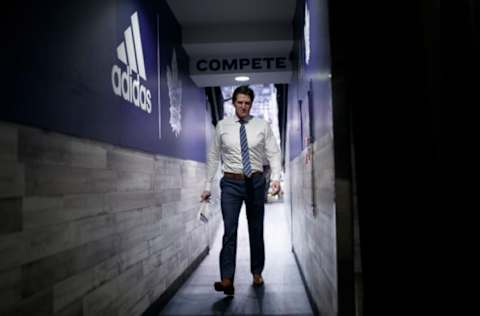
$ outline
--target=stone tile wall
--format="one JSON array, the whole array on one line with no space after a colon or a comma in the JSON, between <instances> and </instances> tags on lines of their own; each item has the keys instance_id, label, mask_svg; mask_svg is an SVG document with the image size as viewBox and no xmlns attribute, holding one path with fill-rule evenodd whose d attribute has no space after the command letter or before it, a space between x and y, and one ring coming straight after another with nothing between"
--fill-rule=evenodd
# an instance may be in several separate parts
<instances>
[{"instance_id":1,"label":"stone tile wall","mask_svg":"<svg viewBox=\"0 0 480 316\"><path fill-rule=\"evenodd\" d=\"M0 122L0 315L140 315L209 245L221 221L218 203L212 203L210 221L206 225L198 219L199 198L205 178L205 164L144 153L13 124ZM213 197L218 198L218 188L214 188Z\"/></svg>"},{"instance_id":2,"label":"stone tile wall","mask_svg":"<svg viewBox=\"0 0 480 316\"><path fill-rule=\"evenodd\" d=\"M287 175L287 180L290 190L287 202L291 207L292 244L307 283L308 288L321 315L329 316L337 315L337 273L335 191L333 140L331 135L327 135L314 143L303 151L301 155L289 163Z\"/></svg>"}]
</instances>

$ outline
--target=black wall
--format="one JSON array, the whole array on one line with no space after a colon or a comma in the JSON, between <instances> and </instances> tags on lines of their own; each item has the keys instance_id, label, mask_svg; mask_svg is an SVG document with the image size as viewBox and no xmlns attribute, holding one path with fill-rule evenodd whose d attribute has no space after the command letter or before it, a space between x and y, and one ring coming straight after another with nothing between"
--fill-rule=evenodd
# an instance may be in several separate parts
<instances>
[{"instance_id":1,"label":"black wall","mask_svg":"<svg viewBox=\"0 0 480 316\"><path fill-rule=\"evenodd\" d=\"M445 126L441 120L445 113L441 108L440 73L442 68L440 58L440 1L350 2L341 0L330 2L334 105L338 116L343 120L350 120L351 135L348 129L337 131L336 151L341 147L346 154L342 159L336 153L336 163L342 165L347 176L350 171L347 143L353 141L355 179L357 188L362 262L364 283L364 315L393 315L397 313L408 314L414 311L420 312L425 302L425 285L431 283L432 267L426 259L433 253L437 235L430 231L439 216L438 174L437 153L450 150L441 144ZM445 171L452 166L446 164ZM343 169L336 167L338 173Z\"/></svg>"}]
</instances>

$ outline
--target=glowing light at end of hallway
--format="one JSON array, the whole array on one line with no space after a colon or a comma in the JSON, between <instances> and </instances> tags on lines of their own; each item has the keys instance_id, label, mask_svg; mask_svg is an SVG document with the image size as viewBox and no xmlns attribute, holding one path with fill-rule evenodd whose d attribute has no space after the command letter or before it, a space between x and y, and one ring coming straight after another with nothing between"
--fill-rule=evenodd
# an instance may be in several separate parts
<instances>
[{"instance_id":1,"label":"glowing light at end of hallway","mask_svg":"<svg viewBox=\"0 0 480 316\"><path fill-rule=\"evenodd\" d=\"M234 78L236 79L235 80L239 82L243 82L251 80L250 79L250 77L246 76L238 76Z\"/></svg>"},{"instance_id":2,"label":"glowing light at end of hallway","mask_svg":"<svg viewBox=\"0 0 480 316\"><path fill-rule=\"evenodd\" d=\"M305 55L305 61L307 65L309 64L311 52L310 33L310 14L308 6L308 2L306 2L305 5L305 12L304 31L304 35Z\"/></svg>"}]
</instances>

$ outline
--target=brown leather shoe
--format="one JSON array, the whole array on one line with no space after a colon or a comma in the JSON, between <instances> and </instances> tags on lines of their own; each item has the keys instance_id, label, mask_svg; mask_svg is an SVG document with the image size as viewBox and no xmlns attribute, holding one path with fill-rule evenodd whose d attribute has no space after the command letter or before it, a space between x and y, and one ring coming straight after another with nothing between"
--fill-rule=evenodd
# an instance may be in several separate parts
<instances>
[{"instance_id":1,"label":"brown leather shoe","mask_svg":"<svg viewBox=\"0 0 480 316\"><path fill-rule=\"evenodd\" d=\"M252 286L257 287L263 286L264 282L264 281L261 275L259 274L254 274L253 277L253 281Z\"/></svg>"},{"instance_id":2,"label":"brown leather shoe","mask_svg":"<svg viewBox=\"0 0 480 316\"><path fill-rule=\"evenodd\" d=\"M224 292L225 295L234 295L234 287L232 282L231 279L227 278L222 278L224 279L220 282L215 282L214 285L215 290L220 292Z\"/></svg>"}]
</instances>

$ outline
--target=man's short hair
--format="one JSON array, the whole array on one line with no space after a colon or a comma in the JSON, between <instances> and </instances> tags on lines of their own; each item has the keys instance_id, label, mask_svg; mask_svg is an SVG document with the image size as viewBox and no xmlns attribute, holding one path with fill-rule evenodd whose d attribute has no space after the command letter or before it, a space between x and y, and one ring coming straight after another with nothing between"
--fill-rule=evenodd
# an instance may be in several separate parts
<instances>
[{"instance_id":1,"label":"man's short hair","mask_svg":"<svg viewBox=\"0 0 480 316\"><path fill-rule=\"evenodd\" d=\"M246 86L239 86L234 90L232 98L232 103L235 103L236 99L238 94L242 94L246 95L250 97L252 104L254 100L254 92L250 87Z\"/></svg>"}]
</instances>

